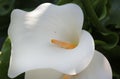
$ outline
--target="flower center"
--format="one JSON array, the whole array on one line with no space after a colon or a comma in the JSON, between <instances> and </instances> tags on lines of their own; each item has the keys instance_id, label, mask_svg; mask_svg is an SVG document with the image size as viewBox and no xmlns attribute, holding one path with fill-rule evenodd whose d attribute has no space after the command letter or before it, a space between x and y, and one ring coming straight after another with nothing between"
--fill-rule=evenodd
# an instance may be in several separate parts
<instances>
[{"instance_id":1,"label":"flower center","mask_svg":"<svg viewBox=\"0 0 120 79\"><path fill-rule=\"evenodd\" d=\"M76 45L66 42L60 41L61 40L52 39L51 41L52 43L57 45L63 48L68 49L72 49L76 47Z\"/></svg>"},{"instance_id":2,"label":"flower center","mask_svg":"<svg viewBox=\"0 0 120 79\"><path fill-rule=\"evenodd\" d=\"M72 76L70 75L65 75L64 74L63 79L71 79Z\"/></svg>"},{"instance_id":3,"label":"flower center","mask_svg":"<svg viewBox=\"0 0 120 79\"><path fill-rule=\"evenodd\" d=\"M52 43L57 45L63 48L68 49L72 49L76 47L76 45L66 42L60 41L61 40L52 39L51 41ZM65 75L64 74L63 79L71 79L72 76L70 75Z\"/></svg>"}]
</instances>

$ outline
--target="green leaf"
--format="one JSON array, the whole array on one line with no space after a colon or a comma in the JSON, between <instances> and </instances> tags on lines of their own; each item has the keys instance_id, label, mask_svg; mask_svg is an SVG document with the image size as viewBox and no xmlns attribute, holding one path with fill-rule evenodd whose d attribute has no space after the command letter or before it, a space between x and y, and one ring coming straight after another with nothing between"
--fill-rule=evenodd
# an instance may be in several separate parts
<instances>
[{"instance_id":1,"label":"green leaf","mask_svg":"<svg viewBox=\"0 0 120 79\"><path fill-rule=\"evenodd\" d=\"M93 7L91 2L88 0L81 0L81 1L83 4L83 6L85 10L84 11L86 12L83 12L87 14L85 15L90 19L86 20L90 22L89 26L88 24L89 27L93 26L92 29L93 32L94 34L93 36L99 36L100 35L102 39L99 39L100 37L95 38L96 42L95 40L97 46L99 46L105 49L110 49L115 47L119 41L119 37L117 33L111 31L104 26L103 25L100 21L97 15L96 14L96 13ZM96 33L94 33L95 31L99 32L97 33L99 35L96 35ZM99 4L101 4L100 2Z\"/></svg>"},{"instance_id":2,"label":"green leaf","mask_svg":"<svg viewBox=\"0 0 120 79\"><path fill-rule=\"evenodd\" d=\"M110 50L105 50L110 53L109 56L115 58L116 58L116 57L120 59L119 56L120 58L120 46L118 45L116 46Z\"/></svg>"},{"instance_id":3,"label":"green leaf","mask_svg":"<svg viewBox=\"0 0 120 79\"><path fill-rule=\"evenodd\" d=\"M13 8L15 0L6 0L6 2L1 3L0 6L0 16L6 15L6 14L10 13Z\"/></svg>"},{"instance_id":4,"label":"green leaf","mask_svg":"<svg viewBox=\"0 0 120 79\"><path fill-rule=\"evenodd\" d=\"M74 3L78 5L83 9L83 6L81 1L79 0L73 0L72 3Z\"/></svg>"},{"instance_id":5,"label":"green leaf","mask_svg":"<svg viewBox=\"0 0 120 79\"><path fill-rule=\"evenodd\" d=\"M91 5L92 5L99 19L100 20L101 20L106 17L107 13L108 9L107 11L109 2L108 0L89 0L91 1Z\"/></svg>"},{"instance_id":6,"label":"green leaf","mask_svg":"<svg viewBox=\"0 0 120 79\"><path fill-rule=\"evenodd\" d=\"M62 5L68 3L72 3L73 0L58 0L57 4L60 5Z\"/></svg>"},{"instance_id":7,"label":"green leaf","mask_svg":"<svg viewBox=\"0 0 120 79\"><path fill-rule=\"evenodd\" d=\"M120 0L111 0L111 1L110 5L111 3L110 13L108 17L103 20L103 22L106 24L104 25L116 24L115 28L119 28L120 30Z\"/></svg>"},{"instance_id":8,"label":"green leaf","mask_svg":"<svg viewBox=\"0 0 120 79\"><path fill-rule=\"evenodd\" d=\"M118 74L114 72L113 75L113 79L120 79L120 74Z\"/></svg>"},{"instance_id":9,"label":"green leaf","mask_svg":"<svg viewBox=\"0 0 120 79\"><path fill-rule=\"evenodd\" d=\"M116 33L112 32L107 32L109 33L100 34L102 35L101 38L103 38L99 40L95 40L95 45L103 48L107 50L110 49L114 48L118 43L119 41L119 37Z\"/></svg>"}]
</instances>

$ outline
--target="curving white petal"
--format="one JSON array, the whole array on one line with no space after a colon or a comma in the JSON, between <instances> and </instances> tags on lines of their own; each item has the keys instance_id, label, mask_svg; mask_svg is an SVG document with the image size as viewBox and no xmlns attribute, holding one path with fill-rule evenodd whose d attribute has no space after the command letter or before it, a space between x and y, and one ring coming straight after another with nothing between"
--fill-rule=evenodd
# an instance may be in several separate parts
<instances>
[{"instance_id":1,"label":"curving white petal","mask_svg":"<svg viewBox=\"0 0 120 79\"><path fill-rule=\"evenodd\" d=\"M83 23L83 14L81 8L74 4L67 4L62 6L58 6L48 3L46 3L41 5L33 11L31 12L27 12L19 10L14 10L11 15L11 21L8 33L11 40L12 47L11 54L10 64L8 73L9 77L13 78L22 73L30 70L48 68L53 69L66 74L72 75L76 74L80 72L86 68L90 62L93 56L94 52L94 41L91 35L87 32L83 30L81 30ZM58 47L55 45L51 44L51 39L56 39L67 42L71 42L72 43L77 42L78 44L76 48L72 49L69 50Z\"/></svg>"},{"instance_id":2,"label":"curving white petal","mask_svg":"<svg viewBox=\"0 0 120 79\"><path fill-rule=\"evenodd\" d=\"M62 79L64 75L64 74L61 73L55 70L49 69L38 69L34 70L28 71L25 73L25 79Z\"/></svg>"},{"instance_id":3,"label":"curving white petal","mask_svg":"<svg viewBox=\"0 0 120 79\"><path fill-rule=\"evenodd\" d=\"M96 51L95 50L94 56L91 62L88 67L72 79L112 79L112 72L110 64L104 55L103 56L100 52Z\"/></svg>"}]
</instances>

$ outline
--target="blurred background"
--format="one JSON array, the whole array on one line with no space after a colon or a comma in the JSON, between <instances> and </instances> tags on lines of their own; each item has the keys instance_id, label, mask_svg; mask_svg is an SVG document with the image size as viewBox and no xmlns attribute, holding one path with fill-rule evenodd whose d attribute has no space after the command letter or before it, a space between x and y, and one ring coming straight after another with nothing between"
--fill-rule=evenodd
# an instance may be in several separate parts
<instances>
[{"instance_id":1,"label":"blurred background","mask_svg":"<svg viewBox=\"0 0 120 79\"><path fill-rule=\"evenodd\" d=\"M120 35L120 0L0 0L0 50L3 54L0 53L0 79L9 79L7 76L7 71L9 63L10 51L11 48L9 38L8 40L7 30L9 26L10 22L10 15L12 10L15 9L19 9L27 11L30 11L34 9L39 5L43 3L48 2L58 5L62 5L68 3L74 3L79 5L82 9L84 13L84 17L85 17L83 29L84 29L90 32L94 38L96 47L96 49L102 52L108 59L112 67L113 73L113 79L120 79L120 43L119 39ZM22 74L18 77L14 79L24 79L24 74Z\"/></svg>"}]
</instances>

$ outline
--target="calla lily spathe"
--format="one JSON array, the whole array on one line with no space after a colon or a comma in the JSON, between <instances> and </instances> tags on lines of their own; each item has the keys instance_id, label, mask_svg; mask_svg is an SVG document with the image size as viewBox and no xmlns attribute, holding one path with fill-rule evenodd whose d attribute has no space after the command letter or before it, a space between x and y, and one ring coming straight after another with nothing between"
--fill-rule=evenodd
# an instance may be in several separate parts
<instances>
[{"instance_id":1,"label":"calla lily spathe","mask_svg":"<svg viewBox=\"0 0 120 79\"><path fill-rule=\"evenodd\" d=\"M14 10L11 15L11 21L10 26L8 30L9 38L10 36L12 46L10 64L8 72L8 76L12 78L13 78L22 73L25 72L25 79L61 79L63 74L73 75L77 75L72 79L112 79L112 74L110 66L106 58L102 55L99 52L95 51L94 41L91 35L87 31L83 30L82 29L84 17L83 19L83 13L80 7L75 4L70 3L65 5L59 6L49 3L44 3L36 8L36 9L30 12L26 12L18 9ZM51 39L58 39L60 40L69 42L78 45L73 49L67 49L61 48L55 45L51 44Z\"/></svg>"}]
</instances>

